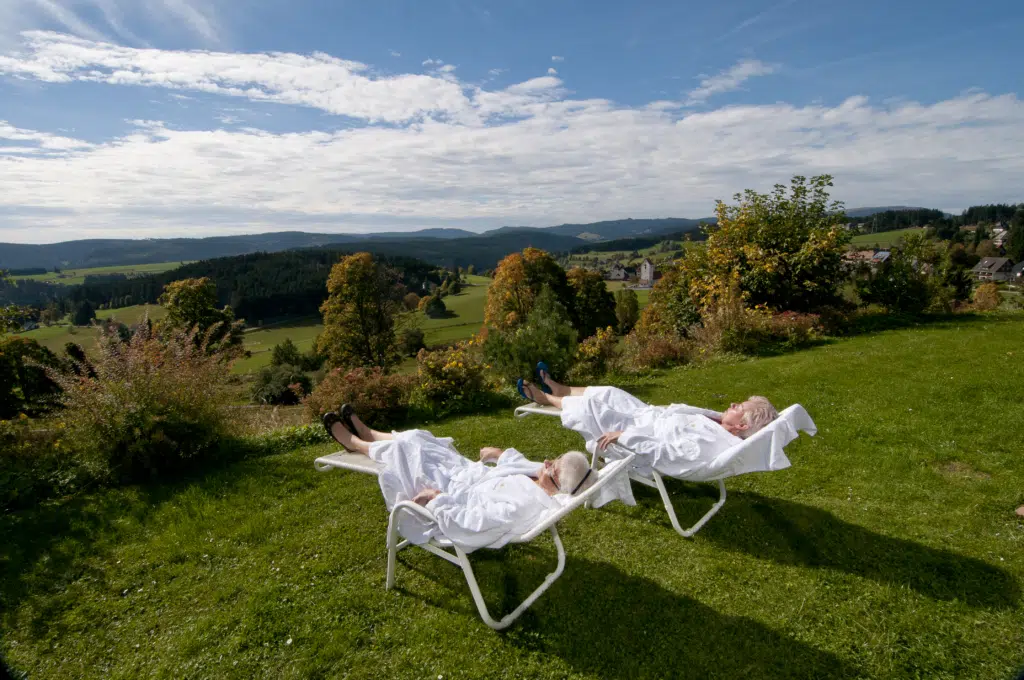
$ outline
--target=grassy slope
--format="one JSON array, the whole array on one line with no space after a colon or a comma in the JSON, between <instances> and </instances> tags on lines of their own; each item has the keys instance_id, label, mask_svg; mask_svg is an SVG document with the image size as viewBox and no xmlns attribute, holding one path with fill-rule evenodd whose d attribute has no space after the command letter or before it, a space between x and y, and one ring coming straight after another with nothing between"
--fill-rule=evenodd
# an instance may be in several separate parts
<instances>
[{"instance_id":1,"label":"grassy slope","mask_svg":"<svg viewBox=\"0 0 1024 680\"><path fill-rule=\"evenodd\" d=\"M62 270L60 273L49 272L42 274L11 277L15 279L29 279L66 285L75 285L83 283L86 276L91 275L105 275L114 274L139 275L160 273L174 269L186 263L175 261L173 262L110 266Z\"/></svg>"},{"instance_id":2,"label":"grassy slope","mask_svg":"<svg viewBox=\"0 0 1024 680\"><path fill-rule=\"evenodd\" d=\"M851 244L867 248L877 245L883 248L891 247L899 243L906 234L921 232L920 228L910 228L906 229L853 236Z\"/></svg>"},{"instance_id":3,"label":"grassy slope","mask_svg":"<svg viewBox=\"0 0 1024 680\"><path fill-rule=\"evenodd\" d=\"M62 351L64 346L68 342L75 342L81 344L88 349L97 336L98 331L94 329L85 327L73 327L69 325L55 325L40 328L22 333L17 336L35 340L54 351ZM110 317L129 325L140 323L146 316L155 321L166 317L165 309L157 305L136 305L134 306L98 311L97 318L104 319Z\"/></svg>"},{"instance_id":4,"label":"grassy slope","mask_svg":"<svg viewBox=\"0 0 1024 680\"><path fill-rule=\"evenodd\" d=\"M104 492L0 518L0 652L14 668L37 678L96 677L354 678L457 677L1008 678L1024 650L1021 588L1024 578L1024 523L1012 514L1023 501L1024 410L1020 402L1022 317L987 317L853 338L792 355L669 372L636 390L647 399L721 406L755 391L782 405L800 401L816 419L820 435L791 444L792 469L732 480L727 505L693 541L673 533L655 494L639 488L639 505L578 512L561 525L569 557L564 575L508 633L494 634L480 622L458 569L420 551L399 557L397 591L384 592L386 516L375 480L351 473L316 473L310 463L326 446L236 464L187 482ZM552 418L518 421L503 412L424 424L469 452L488 444L515 445L535 459L581 444ZM530 546L473 554L486 599L501 613L536 585L552 564L553 548L546 538ZM696 520L711 503L709 487L674 483L669 486L683 522Z\"/></svg>"}]
</instances>

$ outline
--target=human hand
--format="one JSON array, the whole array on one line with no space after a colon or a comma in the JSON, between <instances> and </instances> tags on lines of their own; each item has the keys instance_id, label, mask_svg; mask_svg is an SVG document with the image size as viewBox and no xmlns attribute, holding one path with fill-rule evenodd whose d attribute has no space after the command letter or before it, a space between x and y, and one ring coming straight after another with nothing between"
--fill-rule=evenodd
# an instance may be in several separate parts
<instances>
[{"instance_id":1,"label":"human hand","mask_svg":"<svg viewBox=\"0 0 1024 680\"><path fill-rule=\"evenodd\" d=\"M503 450L497 447L484 447L480 449L480 461L483 462L495 461L500 457L503 452Z\"/></svg>"},{"instance_id":2,"label":"human hand","mask_svg":"<svg viewBox=\"0 0 1024 680\"><path fill-rule=\"evenodd\" d=\"M439 495L442 493L438 490L429 487L422 490L412 499L414 503L424 506Z\"/></svg>"},{"instance_id":3,"label":"human hand","mask_svg":"<svg viewBox=\"0 0 1024 680\"><path fill-rule=\"evenodd\" d=\"M598 446L601 450L605 450L610 444L617 442L623 431L613 431L602 434L598 441Z\"/></svg>"}]
</instances>

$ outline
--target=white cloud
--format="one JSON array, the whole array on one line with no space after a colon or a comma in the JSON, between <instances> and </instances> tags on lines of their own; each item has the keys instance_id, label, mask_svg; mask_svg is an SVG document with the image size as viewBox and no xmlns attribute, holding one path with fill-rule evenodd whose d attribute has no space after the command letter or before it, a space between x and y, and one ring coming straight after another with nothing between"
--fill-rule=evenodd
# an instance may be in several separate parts
<instances>
[{"instance_id":1,"label":"white cloud","mask_svg":"<svg viewBox=\"0 0 1024 680\"><path fill-rule=\"evenodd\" d=\"M548 75L494 91L433 75L376 76L368 66L321 55L270 54L252 55L134 50L36 34L26 54L0 59L0 70L61 88L64 81L96 82L94 97L129 83L177 91L205 91L255 101L281 101L360 118L365 124L334 131L315 130L279 133L245 127L190 129L140 119L116 139L86 141L0 122L1 241L40 242L99 235L160 236L267 231L289 228L374 231L412 226L454 224L475 229L512 223L542 225L630 216L705 216L716 200L748 187L764 190L794 174L835 174L835 196L851 205L908 204L944 207L1024 199L1024 103L1012 94L997 96L976 92L931 104L874 101L854 96L837 105L749 105L695 112L680 101L655 101L635 107L600 99L573 99L559 78Z\"/></svg>"},{"instance_id":2,"label":"white cloud","mask_svg":"<svg viewBox=\"0 0 1024 680\"><path fill-rule=\"evenodd\" d=\"M401 57L401 52L394 50L390 50L389 52L392 57Z\"/></svg>"},{"instance_id":3,"label":"white cloud","mask_svg":"<svg viewBox=\"0 0 1024 680\"><path fill-rule=\"evenodd\" d=\"M754 77L768 75L777 71L777 66L756 60L747 59L738 62L730 68L715 75L703 77L698 87L688 93L690 103L702 103L714 95L737 90L746 81Z\"/></svg>"},{"instance_id":4,"label":"white cloud","mask_svg":"<svg viewBox=\"0 0 1024 680\"><path fill-rule=\"evenodd\" d=\"M508 69L497 68L493 68L488 71L489 76L496 77L507 71Z\"/></svg>"},{"instance_id":5,"label":"white cloud","mask_svg":"<svg viewBox=\"0 0 1024 680\"><path fill-rule=\"evenodd\" d=\"M421 63L421 65L426 66L431 66L440 65L444 64L444 61L439 59L428 58Z\"/></svg>"},{"instance_id":6,"label":"white cloud","mask_svg":"<svg viewBox=\"0 0 1024 680\"><path fill-rule=\"evenodd\" d=\"M564 61L564 57L562 56L552 56L551 59L554 62L562 62Z\"/></svg>"},{"instance_id":7,"label":"white cloud","mask_svg":"<svg viewBox=\"0 0 1024 680\"><path fill-rule=\"evenodd\" d=\"M547 71L548 76L549 75L557 75L558 71L554 68L553 67L549 67Z\"/></svg>"}]
</instances>

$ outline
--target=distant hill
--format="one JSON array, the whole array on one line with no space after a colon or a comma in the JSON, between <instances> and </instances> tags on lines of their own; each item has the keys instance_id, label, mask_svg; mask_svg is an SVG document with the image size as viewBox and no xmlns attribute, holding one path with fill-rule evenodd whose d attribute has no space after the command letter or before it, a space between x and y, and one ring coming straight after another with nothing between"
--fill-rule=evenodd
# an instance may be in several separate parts
<instances>
[{"instance_id":1,"label":"distant hill","mask_svg":"<svg viewBox=\"0 0 1024 680\"><path fill-rule=\"evenodd\" d=\"M627 219L584 224L566 224L544 228L522 227L504 227L479 234L461 229L436 228L410 232L388 232L377 234L336 234L288 232L197 238L143 239L93 239L41 245L8 244L0 243L0 268L79 268L179 261L194 261L260 252L278 252L298 248L345 246L356 243L374 245L360 248L390 254L421 256L421 247L434 254L423 258L432 261L443 257L448 246L438 249L439 242L473 240L472 244L457 249L455 258L471 251L474 255L464 257L478 266L490 261L495 249L476 239L519 234L537 241L537 247L570 251L580 240L597 241L696 230L702 220L679 218L659 219ZM574 242L553 240L571 238ZM547 239L544 247L538 239Z\"/></svg>"},{"instance_id":2,"label":"distant hill","mask_svg":"<svg viewBox=\"0 0 1024 680\"><path fill-rule=\"evenodd\" d=\"M509 226L484 232L484 235L489 235L521 231L541 231L584 239L589 241L606 240L656 235L697 230L702 222L714 223L714 217L700 219L680 218L637 219L631 218L583 224L566 224L550 227L513 227Z\"/></svg>"},{"instance_id":3,"label":"distant hill","mask_svg":"<svg viewBox=\"0 0 1024 680\"><path fill-rule=\"evenodd\" d=\"M883 206L881 207L865 207L849 209L845 210L845 214L849 217L855 218L860 217L867 217L879 213L891 211L899 211L922 210L925 208L908 206Z\"/></svg>"}]
</instances>

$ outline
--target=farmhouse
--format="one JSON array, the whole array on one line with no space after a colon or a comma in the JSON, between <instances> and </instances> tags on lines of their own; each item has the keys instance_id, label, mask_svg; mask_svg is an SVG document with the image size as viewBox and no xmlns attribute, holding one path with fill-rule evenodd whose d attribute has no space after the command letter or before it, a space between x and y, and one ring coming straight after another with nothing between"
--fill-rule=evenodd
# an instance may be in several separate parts
<instances>
[{"instance_id":1,"label":"farmhouse","mask_svg":"<svg viewBox=\"0 0 1024 680\"><path fill-rule=\"evenodd\" d=\"M627 279L627 273L625 268L621 264L616 262L609 267L606 274L607 280L619 281Z\"/></svg>"},{"instance_id":2,"label":"farmhouse","mask_svg":"<svg viewBox=\"0 0 1024 680\"><path fill-rule=\"evenodd\" d=\"M1013 263L1009 258L999 257L985 257L972 268L972 272L978 281L1009 281L1013 267Z\"/></svg>"},{"instance_id":3,"label":"farmhouse","mask_svg":"<svg viewBox=\"0 0 1024 680\"><path fill-rule=\"evenodd\" d=\"M1024 284L1024 260L1014 266L1011 270L1009 281L1019 284Z\"/></svg>"}]
</instances>

